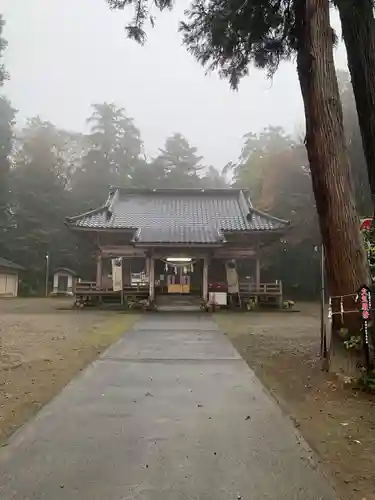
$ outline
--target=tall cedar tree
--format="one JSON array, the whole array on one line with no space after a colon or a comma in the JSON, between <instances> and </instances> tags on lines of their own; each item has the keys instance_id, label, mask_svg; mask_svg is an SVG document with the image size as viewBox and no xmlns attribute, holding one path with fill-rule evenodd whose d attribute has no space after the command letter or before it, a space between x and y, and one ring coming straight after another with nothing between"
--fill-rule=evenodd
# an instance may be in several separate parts
<instances>
[{"instance_id":1,"label":"tall cedar tree","mask_svg":"<svg viewBox=\"0 0 375 500\"><path fill-rule=\"evenodd\" d=\"M161 165L164 172L163 182L165 187L173 187L186 188L201 187L202 181L198 174L203 167L200 163L203 157L197 156L197 148L191 146L185 137L178 132L172 136L167 138L164 149L160 149L160 153L155 162L156 165Z\"/></svg>"},{"instance_id":2,"label":"tall cedar tree","mask_svg":"<svg viewBox=\"0 0 375 500\"><path fill-rule=\"evenodd\" d=\"M9 227L9 185L8 185L10 169L10 162L9 157L12 149L13 129L15 115L15 111L11 106L8 100L4 97L0 95L0 255L6 255L6 249L7 231ZM3 53L7 46L7 42L3 37L4 22L0 14L0 86L1 88L8 76L4 66L1 62Z\"/></svg>"},{"instance_id":3,"label":"tall cedar tree","mask_svg":"<svg viewBox=\"0 0 375 500\"><path fill-rule=\"evenodd\" d=\"M194 0L186 13L188 20L180 24L184 43L199 62L211 69L218 69L221 76L229 79L232 87L236 88L241 77L248 75L250 62L267 69L271 75L275 72L281 60L290 58L292 54L297 53L297 67L305 109L306 127L306 145L321 232L326 254L326 265L331 295L341 295L355 292L361 283L369 283L370 275L356 211L351 183L349 160L345 142L342 111L333 58L334 35L329 21L329 0L280 0L276 2L269 0ZM128 35L141 43L145 41L144 26L148 18L147 2L140 0L107 0L111 8L124 8L130 5L135 6L135 15L132 23L127 27ZM160 0L156 3L160 9L172 7L172 0Z\"/></svg>"},{"instance_id":4,"label":"tall cedar tree","mask_svg":"<svg viewBox=\"0 0 375 500\"><path fill-rule=\"evenodd\" d=\"M9 208L10 200L9 178L10 174L10 161L9 157L12 150L13 132L13 128L15 116L15 111L4 97L0 96L0 256L8 255L6 248L7 232L9 230L10 218L10 212Z\"/></svg>"},{"instance_id":5,"label":"tall cedar tree","mask_svg":"<svg viewBox=\"0 0 375 500\"><path fill-rule=\"evenodd\" d=\"M338 8L342 27L342 33L347 51L348 65L352 82L365 156L374 209L375 210L375 94L375 37L374 0L333 0Z\"/></svg>"}]
</instances>

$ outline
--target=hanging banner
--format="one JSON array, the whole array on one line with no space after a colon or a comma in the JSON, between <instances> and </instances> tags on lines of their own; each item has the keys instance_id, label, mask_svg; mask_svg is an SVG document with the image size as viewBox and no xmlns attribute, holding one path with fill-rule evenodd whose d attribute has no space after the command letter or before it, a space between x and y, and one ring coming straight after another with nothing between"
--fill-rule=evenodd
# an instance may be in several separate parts
<instances>
[{"instance_id":1,"label":"hanging banner","mask_svg":"<svg viewBox=\"0 0 375 500\"><path fill-rule=\"evenodd\" d=\"M112 259L112 274L113 290L116 291L121 291L123 288L123 283L122 262L122 258L120 257L121 258Z\"/></svg>"},{"instance_id":2,"label":"hanging banner","mask_svg":"<svg viewBox=\"0 0 375 500\"><path fill-rule=\"evenodd\" d=\"M239 293L239 287L238 274L236 268L236 264L234 260L231 260L226 262L226 273L228 289L228 293L237 294Z\"/></svg>"},{"instance_id":3,"label":"hanging banner","mask_svg":"<svg viewBox=\"0 0 375 500\"><path fill-rule=\"evenodd\" d=\"M371 304L371 292L370 288L365 285L358 290L357 295L359 302L359 309L361 314L362 322L363 346L365 358L366 366L366 371L371 369L370 351L369 332L369 324L371 320L371 313L372 309Z\"/></svg>"}]
</instances>

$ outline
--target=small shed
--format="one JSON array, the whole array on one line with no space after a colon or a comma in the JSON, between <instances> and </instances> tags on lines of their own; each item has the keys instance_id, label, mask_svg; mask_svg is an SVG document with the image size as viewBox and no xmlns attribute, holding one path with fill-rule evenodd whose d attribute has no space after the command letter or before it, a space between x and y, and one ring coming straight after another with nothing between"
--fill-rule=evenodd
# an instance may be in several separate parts
<instances>
[{"instance_id":1,"label":"small shed","mask_svg":"<svg viewBox=\"0 0 375 500\"><path fill-rule=\"evenodd\" d=\"M60 267L55 269L53 275L53 290L51 295L63 295L70 296L74 294L76 281L77 281L77 275L75 271L68 268Z\"/></svg>"},{"instance_id":2,"label":"small shed","mask_svg":"<svg viewBox=\"0 0 375 500\"><path fill-rule=\"evenodd\" d=\"M0 297L17 297L18 291L19 271L23 270L23 268L17 264L0 257Z\"/></svg>"}]
</instances>

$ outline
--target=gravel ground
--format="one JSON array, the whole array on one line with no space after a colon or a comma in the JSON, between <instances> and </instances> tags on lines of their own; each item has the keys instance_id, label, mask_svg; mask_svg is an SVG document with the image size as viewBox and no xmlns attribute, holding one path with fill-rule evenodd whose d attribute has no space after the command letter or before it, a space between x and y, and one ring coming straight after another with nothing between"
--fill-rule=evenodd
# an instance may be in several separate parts
<instances>
[{"instance_id":1,"label":"gravel ground","mask_svg":"<svg viewBox=\"0 0 375 500\"><path fill-rule=\"evenodd\" d=\"M275 397L286 413L290 415L310 445L318 454L336 480L342 497L353 500L375 500L375 398L342 386L340 382L331 375L322 372L319 357L319 310L316 304L303 304L300 312L275 312L219 313L215 315L215 319L245 360Z\"/></svg>"},{"instance_id":2,"label":"gravel ground","mask_svg":"<svg viewBox=\"0 0 375 500\"><path fill-rule=\"evenodd\" d=\"M72 299L0 299L0 442L2 442L34 413L58 392L82 369L102 352L107 347L121 336L123 332L138 319L138 315L93 310L85 311L69 309L72 303Z\"/></svg>"}]
</instances>

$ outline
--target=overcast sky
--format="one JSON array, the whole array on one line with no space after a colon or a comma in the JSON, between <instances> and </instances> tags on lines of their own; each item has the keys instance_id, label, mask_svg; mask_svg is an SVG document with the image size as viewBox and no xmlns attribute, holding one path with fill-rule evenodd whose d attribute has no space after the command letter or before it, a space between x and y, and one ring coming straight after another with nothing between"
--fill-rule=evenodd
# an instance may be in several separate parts
<instances>
[{"instance_id":1,"label":"overcast sky","mask_svg":"<svg viewBox=\"0 0 375 500\"><path fill-rule=\"evenodd\" d=\"M204 157L206 162L220 169L230 160L236 161L241 148L243 135L248 131L257 132L267 125L281 125L291 132L303 130L303 108L294 64L283 64L272 81L268 80L263 72L252 69L250 76L242 81L238 92L231 91L227 83L213 74L206 76L204 70L182 46L177 27L187 1L178 2L178 9L158 15L155 29L148 29L148 42L143 48L126 38L123 27L130 18L131 12L110 12L104 0L0 0L0 9L7 23L5 33L9 43L5 56L5 62L12 79L5 85L5 92L19 112L19 121L37 114L61 127L74 130L84 130L91 103L109 101L124 107L140 129L148 154L154 155L170 133L182 132ZM337 66L346 67L345 52L341 43L336 52ZM333 21L335 29L338 25L336 15Z\"/></svg>"}]
</instances>

